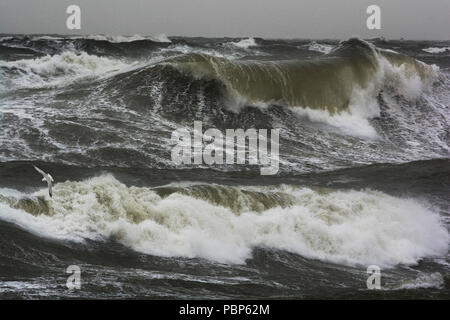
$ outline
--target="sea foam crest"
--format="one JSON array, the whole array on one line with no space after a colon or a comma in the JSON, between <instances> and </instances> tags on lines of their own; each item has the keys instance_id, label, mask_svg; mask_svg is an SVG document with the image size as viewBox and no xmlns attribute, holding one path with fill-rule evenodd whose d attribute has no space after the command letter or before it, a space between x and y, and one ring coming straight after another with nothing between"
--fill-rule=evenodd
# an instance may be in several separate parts
<instances>
[{"instance_id":1,"label":"sea foam crest","mask_svg":"<svg viewBox=\"0 0 450 320\"><path fill-rule=\"evenodd\" d=\"M34 59L28 59L12 61L0 61L1 72L9 72L9 77L4 77L0 81L6 87L35 87L64 85L83 78L91 78L113 73L130 66L119 60L96 56L85 53L77 54L71 51L67 51L62 53L51 56L49 55Z\"/></svg>"},{"instance_id":2,"label":"sea foam crest","mask_svg":"<svg viewBox=\"0 0 450 320\"><path fill-rule=\"evenodd\" d=\"M229 43L232 45L239 48L246 49L247 49L251 47L257 46L257 44L254 38L248 38L238 41Z\"/></svg>"},{"instance_id":3,"label":"sea foam crest","mask_svg":"<svg viewBox=\"0 0 450 320\"><path fill-rule=\"evenodd\" d=\"M318 43L314 41L315 42L310 43L308 47L308 50L322 53L327 54L333 49L333 46L325 44Z\"/></svg>"},{"instance_id":4,"label":"sea foam crest","mask_svg":"<svg viewBox=\"0 0 450 320\"><path fill-rule=\"evenodd\" d=\"M431 48L426 48L421 50L423 51L434 54L439 53L443 53L449 51L450 53L450 47L429 47Z\"/></svg>"},{"instance_id":5,"label":"sea foam crest","mask_svg":"<svg viewBox=\"0 0 450 320\"><path fill-rule=\"evenodd\" d=\"M176 192L161 197L156 190L143 187L127 187L109 174L78 182L69 181L55 185L53 199L47 203L50 211L46 214L32 215L18 207L13 208L1 200L0 207L0 218L17 224L42 236L79 241L86 239L101 240L111 238L135 250L148 254L163 256L197 257L224 263L243 263L252 256L252 251L256 246L284 250L310 258L348 265L365 265L376 264L385 268L399 264L414 264L424 257L446 254L450 238L438 215L416 200L393 197L380 192L369 190L328 190L316 191L312 189L288 186L266 187L251 187L260 193L275 192L286 194L289 202L282 206L278 205L261 211L253 211L245 203L246 199L236 190L236 201L244 201L237 212L226 205L216 205L212 198ZM31 197L45 197L47 191L43 189Z\"/></svg>"}]
</instances>

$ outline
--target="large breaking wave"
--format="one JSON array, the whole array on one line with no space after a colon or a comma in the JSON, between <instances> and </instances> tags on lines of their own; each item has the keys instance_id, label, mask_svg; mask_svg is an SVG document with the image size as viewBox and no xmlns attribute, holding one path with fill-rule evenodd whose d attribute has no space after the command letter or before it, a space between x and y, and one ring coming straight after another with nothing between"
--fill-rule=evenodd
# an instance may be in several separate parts
<instances>
[{"instance_id":1,"label":"large breaking wave","mask_svg":"<svg viewBox=\"0 0 450 320\"><path fill-rule=\"evenodd\" d=\"M101 176L78 182L66 181L55 186L53 199L49 201L44 190L28 195L5 189L1 190L0 218L26 228L42 236L73 241L114 239L135 250L149 254L167 256L197 257L225 263L244 263L251 255L254 248L261 247L285 250L310 258L350 265L367 265L375 263L381 266L392 266L398 264L415 264L421 258L445 254L448 249L449 236L438 215L421 203L411 199L396 198L380 192L370 190L352 191L302 188L282 185L274 187L229 187L217 185L172 185L152 189L143 187L127 187L112 176Z\"/></svg>"},{"instance_id":2,"label":"large breaking wave","mask_svg":"<svg viewBox=\"0 0 450 320\"><path fill-rule=\"evenodd\" d=\"M446 126L448 115L445 111L449 78L435 66L426 64L404 54L378 48L364 40L352 39L341 42L328 53L309 58L271 60L258 50L274 50L265 40L257 39L258 46L237 47L226 41L219 45L202 44L194 46L186 41L159 42L131 38L124 42L97 38L42 38L13 38L2 41L12 50L24 50L16 43L24 43L37 51L44 42L58 53L50 54L45 51L38 57L0 62L0 86L5 94L2 99L3 110L10 121L20 121L16 127L25 132L9 139L26 145L30 130L37 130L51 148L62 146L58 157L72 156L73 149L86 154L76 156L84 163L120 157L123 150L131 151L137 155L133 160L144 166L150 165L169 166L162 151L167 149L167 140L172 130L180 125L192 125L192 121L200 118L214 126L246 127L257 119L259 127L282 127L286 134L282 134L282 145L298 142L309 147L298 146L308 167L334 168L341 159L360 162L418 160L426 153L431 157L445 156L449 153ZM88 120L111 116L121 124L117 126L97 122L85 126L81 122L66 124L77 127L77 133L83 138L74 140L66 131L59 130L57 125L47 128L48 122L38 121L25 125L29 119L57 113L59 109L51 106L55 101L53 95L63 91L78 103L77 109L63 109L75 117L82 112ZM352 137L358 142L371 145L361 149L371 151L358 153L345 149L355 143ZM294 155L282 156L282 166L297 166ZM150 120L158 133L149 137L143 129ZM32 100L18 98L29 89L46 89L33 91ZM97 148L79 148L83 141L96 142ZM36 108L17 108L17 105L27 106L31 103L38 105L42 112L36 113ZM129 126L135 128L136 145L129 138ZM76 92L82 92L91 99L85 102ZM324 155L333 157L333 166L323 159ZM149 53L143 58L136 59L136 52ZM27 150L22 159L34 154L34 150ZM318 152L331 147L335 153ZM305 43L305 51L314 44ZM145 140L151 142L144 144L138 142ZM41 145L39 153L46 149ZM11 129L6 134L17 132ZM291 50L299 50L297 45ZM67 114L61 115L66 120Z\"/></svg>"},{"instance_id":3,"label":"large breaking wave","mask_svg":"<svg viewBox=\"0 0 450 320\"><path fill-rule=\"evenodd\" d=\"M196 78L219 80L227 90L228 105L237 108L247 105L260 105L278 104L291 107L314 120L322 121L348 129L353 128L354 133L369 136L375 136L375 130L367 123L368 118L379 116L380 110L376 101L379 91L386 86L396 89L397 93L407 98L414 98L431 85L436 76L436 69L407 56L390 51L381 51L370 44L358 39L351 39L342 43L325 56L309 60L267 61L231 60L198 53L182 55L163 61L184 72L188 72Z\"/></svg>"},{"instance_id":4,"label":"large breaking wave","mask_svg":"<svg viewBox=\"0 0 450 320\"><path fill-rule=\"evenodd\" d=\"M163 77L176 77L163 81L170 83L178 80L182 76L167 71L165 67L170 66L193 77L193 81L200 79L207 81L217 81L224 103L228 109L238 112L245 106L256 106L281 105L289 107L295 112L312 120L322 122L341 128L347 133L364 136L375 137L376 131L368 120L381 115L377 98L382 89L393 89L395 94L407 99L415 99L425 90L429 89L434 80L438 77L437 68L426 64L402 54L379 49L367 42L357 39L351 39L341 43L327 54L313 59L277 61L255 60L239 60L208 54L207 50L185 53L164 59L164 56L150 57L144 62L137 63L111 57L100 57L83 52L79 54L67 51L51 56L9 62L1 61L0 70L3 76L0 85L5 88L57 86L70 84L81 79L92 79L109 74L126 72L130 70L135 70L128 82L132 82L136 87L142 85L142 73L148 73L150 78L155 72L161 73ZM178 51L177 47L165 51Z\"/></svg>"}]
</instances>

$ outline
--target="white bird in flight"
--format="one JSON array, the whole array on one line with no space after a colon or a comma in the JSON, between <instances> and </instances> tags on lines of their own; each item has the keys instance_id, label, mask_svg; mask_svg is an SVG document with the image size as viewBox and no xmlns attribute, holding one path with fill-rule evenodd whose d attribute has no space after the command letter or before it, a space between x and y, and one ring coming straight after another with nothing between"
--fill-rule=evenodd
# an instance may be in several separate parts
<instances>
[{"instance_id":1,"label":"white bird in flight","mask_svg":"<svg viewBox=\"0 0 450 320\"><path fill-rule=\"evenodd\" d=\"M52 197L52 182L54 182L54 180L50 174L44 172L44 171L33 165L33 166L39 173L43 175L43 177L42 181L47 181L48 187L48 189L50 197Z\"/></svg>"}]
</instances>

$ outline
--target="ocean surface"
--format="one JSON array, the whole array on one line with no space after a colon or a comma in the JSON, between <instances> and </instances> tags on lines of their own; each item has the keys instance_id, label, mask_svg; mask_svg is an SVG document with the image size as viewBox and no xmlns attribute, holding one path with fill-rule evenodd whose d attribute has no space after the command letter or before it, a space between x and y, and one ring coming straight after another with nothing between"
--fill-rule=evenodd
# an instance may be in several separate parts
<instances>
[{"instance_id":1,"label":"ocean surface","mask_svg":"<svg viewBox=\"0 0 450 320\"><path fill-rule=\"evenodd\" d=\"M110 298L197 299L239 298L302 299L450 299L449 220L450 216L450 42L373 39L315 40L295 40L122 36L0 35L0 299ZM172 132L180 128L193 132L193 121L203 121L203 129L280 129L279 173L262 177L258 164L175 164L172 160ZM81 267L81 290L68 290L66 269L72 264ZM368 290L366 283L370 264L381 268L381 290ZM54 177L53 198L49 197L46 184L32 165L36 165Z\"/></svg>"}]
</instances>

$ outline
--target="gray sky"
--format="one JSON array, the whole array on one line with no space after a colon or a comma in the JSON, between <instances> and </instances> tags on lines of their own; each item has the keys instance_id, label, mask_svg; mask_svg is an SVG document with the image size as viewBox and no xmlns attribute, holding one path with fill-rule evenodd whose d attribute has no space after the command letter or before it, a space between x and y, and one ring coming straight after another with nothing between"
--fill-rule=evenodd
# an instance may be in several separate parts
<instances>
[{"instance_id":1,"label":"gray sky","mask_svg":"<svg viewBox=\"0 0 450 320\"><path fill-rule=\"evenodd\" d=\"M450 40L450 0L287 0L103 0L0 0L0 33L36 33L129 35L133 34L154 35L163 33L169 36L223 36L238 37L255 36L269 38L337 38L341 39L356 35L363 37L385 36L387 38ZM366 25L366 7L372 3L381 6L381 30L367 30ZM81 30L67 30L65 24L67 18L66 9L69 4L78 4L81 8Z\"/></svg>"}]
</instances>

